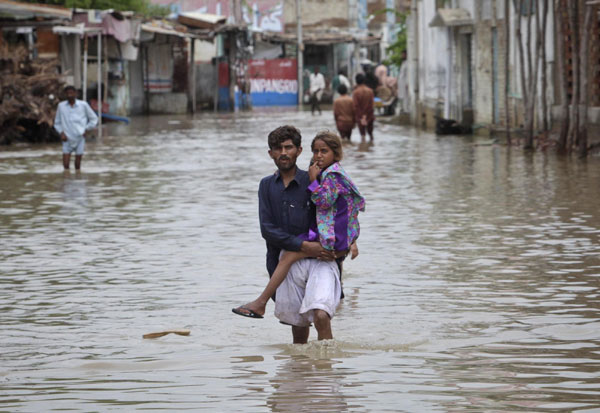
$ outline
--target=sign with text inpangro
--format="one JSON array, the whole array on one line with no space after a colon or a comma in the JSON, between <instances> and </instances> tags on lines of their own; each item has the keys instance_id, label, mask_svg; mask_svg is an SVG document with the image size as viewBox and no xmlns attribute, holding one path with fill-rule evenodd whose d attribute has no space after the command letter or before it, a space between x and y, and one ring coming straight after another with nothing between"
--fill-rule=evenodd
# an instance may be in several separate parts
<instances>
[{"instance_id":1,"label":"sign with text inpangro","mask_svg":"<svg viewBox=\"0 0 600 413\"><path fill-rule=\"evenodd\" d=\"M250 84L250 93L253 106L288 106L297 105L298 99L297 64L296 59L273 59L271 60L249 60L247 66L248 77L244 76L245 70L237 70L238 75L236 91L236 106L238 106L242 100L243 96L241 92L244 88L244 84L247 78ZM219 66L219 95L220 108L224 108L227 106L228 94L228 84L229 80L227 63L221 63Z\"/></svg>"}]
</instances>

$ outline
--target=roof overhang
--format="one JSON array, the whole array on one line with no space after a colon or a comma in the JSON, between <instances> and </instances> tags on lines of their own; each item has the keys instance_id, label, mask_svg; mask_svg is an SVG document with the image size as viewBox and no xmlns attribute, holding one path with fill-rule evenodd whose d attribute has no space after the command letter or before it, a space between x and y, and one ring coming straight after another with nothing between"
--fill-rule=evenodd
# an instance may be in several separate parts
<instances>
[{"instance_id":1,"label":"roof overhang","mask_svg":"<svg viewBox=\"0 0 600 413\"><path fill-rule=\"evenodd\" d=\"M86 34L90 34L95 35L102 33L102 28L90 27L86 27L82 24L79 24L75 26L54 26L52 29L53 33L61 35L74 34L82 36Z\"/></svg>"},{"instance_id":2,"label":"roof overhang","mask_svg":"<svg viewBox=\"0 0 600 413\"><path fill-rule=\"evenodd\" d=\"M470 14L466 9L458 8L441 8L437 10L437 11L435 16L429 24L429 27L452 27L469 25L473 25L473 20Z\"/></svg>"},{"instance_id":3,"label":"roof overhang","mask_svg":"<svg viewBox=\"0 0 600 413\"><path fill-rule=\"evenodd\" d=\"M8 0L0 0L0 17L6 17L16 19L52 18L67 19L72 19L72 13L71 9L58 6L48 5L42 4L24 3Z\"/></svg>"},{"instance_id":4,"label":"roof overhang","mask_svg":"<svg viewBox=\"0 0 600 413\"><path fill-rule=\"evenodd\" d=\"M151 23L145 23L141 25L141 30L145 32L156 34L160 34L185 38L197 38L197 35L185 32L182 32L170 27L166 27L158 25Z\"/></svg>"},{"instance_id":5,"label":"roof overhang","mask_svg":"<svg viewBox=\"0 0 600 413\"><path fill-rule=\"evenodd\" d=\"M218 25L226 23L226 17L219 15L203 13L191 12L185 12L179 14L177 18L178 23L188 26L196 28L205 29L214 29Z\"/></svg>"},{"instance_id":6,"label":"roof overhang","mask_svg":"<svg viewBox=\"0 0 600 413\"><path fill-rule=\"evenodd\" d=\"M302 38L302 43L306 45L328 45L346 43L357 43L363 45L368 45L377 43L380 41L380 37L376 36L362 35L361 36L348 32L343 31L329 32L317 31L313 32L309 31L304 31ZM295 33L285 33L264 31L266 32L255 32L256 36L263 41L279 43L288 43L297 44L298 41Z\"/></svg>"}]
</instances>

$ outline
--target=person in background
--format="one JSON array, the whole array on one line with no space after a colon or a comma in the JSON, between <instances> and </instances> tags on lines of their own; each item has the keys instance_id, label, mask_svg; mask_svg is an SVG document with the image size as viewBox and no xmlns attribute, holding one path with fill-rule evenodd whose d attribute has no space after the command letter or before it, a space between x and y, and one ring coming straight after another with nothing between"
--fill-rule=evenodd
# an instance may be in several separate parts
<instances>
[{"instance_id":1,"label":"person in background","mask_svg":"<svg viewBox=\"0 0 600 413\"><path fill-rule=\"evenodd\" d=\"M375 73L374 69L372 65L368 65L365 69L364 76L364 84L375 92L375 91L379 84L379 79L375 74Z\"/></svg>"},{"instance_id":2,"label":"person in background","mask_svg":"<svg viewBox=\"0 0 600 413\"><path fill-rule=\"evenodd\" d=\"M340 96L338 89L340 85L345 85L348 92L351 88L350 80L346 77L344 69L340 69L338 73L334 78L332 82L332 87L334 91L334 95L333 97L335 102Z\"/></svg>"},{"instance_id":3,"label":"person in background","mask_svg":"<svg viewBox=\"0 0 600 413\"><path fill-rule=\"evenodd\" d=\"M381 85L386 85L386 81L388 74L388 70L386 66L382 63L378 64L380 65L377 65L374 72L376 77L378 78L378 83L381 87Z\"/></svg>"},{"instance_id":4,"label":"person in background","mask_svg":"<svg viewBox=\"0 0 600 413\"><path fill-rule=\"evenodd\" d=\"M355 119L361 135L361 141L365 142L366 133L369 133L370 141L373 142L373 126L375 118L374 113L374 94L373 90L365 85L365 76L360 73L356 75L355 80L357 85L352 95Z\"/></svg>"},{"instance_id":5,"label":"person in background","mask_svg":"<svg viewBox=\"0 0 600 413\"><path fill-rule=\"evenodd\" d=\"M397 96L400 102L400 113L410 113L410 99L408 87L408 68L407 53L405 49L402 53L402 58L403 60L401 64L398 76L397 87Z\"/></svg>"},{"instance_id":6,"label":"person in background","mask_svg":"<svg viewBox=\"0 0 600 413\"><path fill-rule=\"evenodd\" d=\"M85 146L85 136L87 131L96 127L98 120L97 115L85 101L77 99L77 90L72 86L68 86L64 89L68 100L59 103L56 114L54 123L54 127L61 137L62 142L63 166L66 171L70 168L70 161L71 153L75 152L75 169L80 171L82 158Z\"/></svg>"},{"instance_id":7,"label":"person in background","mask_svg":"<svg viewBox=\"0 0 600 413\"><path fill-rule=\"evenodd\" d=\"M314 72L310 76L310 89L309 87L311 106L311 113L314 115L315 110L318 110L320 115L322 113L321 111L320 104L321 98L326 85L325 80L323 76L319 71L319 67L315 65Z\"/></svg>"},{"instance_id":8,"label":"person in background","mask_svg":"<svg viewBox=\"0 0 600 413\"><path fill-rule=\"evenodd\" d=\"M336 126L342 139L346 139L350 143L352 131L355 125L354 106L352 98L347 93L349 88L344 84L340 84L337 91L340 97L334 101L333 107L334 117L336 124Z\"/></svg>"}]
</instances>

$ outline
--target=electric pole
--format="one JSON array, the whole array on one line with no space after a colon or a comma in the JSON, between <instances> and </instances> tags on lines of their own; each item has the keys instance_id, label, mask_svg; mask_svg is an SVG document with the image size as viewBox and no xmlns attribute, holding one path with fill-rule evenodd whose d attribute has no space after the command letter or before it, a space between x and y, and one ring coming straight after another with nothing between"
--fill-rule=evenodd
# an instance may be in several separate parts
<instances>
[{"instance_id":1,"label":"electric pole","mask_svg":"<svg viewBox=\"0 0 600 413\"><path fill-rule=\"evenodd\" d=\"M296 12L297 34L297 58L298 82L297 80L298 86L297 88L298 92L298 102L299 108L302 108L303 102L303 53L304 49L302 33L301 10L301 0L296 0Z\"/></svg>"}]
</instances>

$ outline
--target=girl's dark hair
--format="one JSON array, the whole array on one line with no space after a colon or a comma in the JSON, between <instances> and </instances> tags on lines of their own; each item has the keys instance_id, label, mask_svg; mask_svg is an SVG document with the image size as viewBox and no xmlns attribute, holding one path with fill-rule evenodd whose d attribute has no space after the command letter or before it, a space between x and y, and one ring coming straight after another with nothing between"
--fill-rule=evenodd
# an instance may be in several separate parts
<instances>
[{"instance_id":1,"label":"girl's dark hair","mask_svg":"<svg viewBox=\"0 0 600 413\"><path fill-rule=\"evenodd\" d=\"M338 161L342 160L343 156L342 142L340 137L336 133L327 130L317 133L311 144L311 150L314 150L314 145L317 140L321 140L333 151L335 160Z\"/></svg>"}]
</instances>

